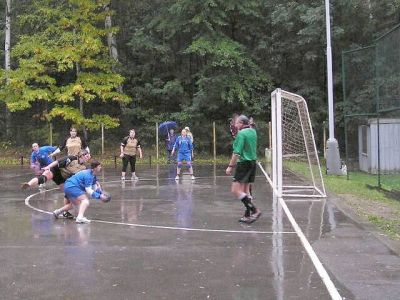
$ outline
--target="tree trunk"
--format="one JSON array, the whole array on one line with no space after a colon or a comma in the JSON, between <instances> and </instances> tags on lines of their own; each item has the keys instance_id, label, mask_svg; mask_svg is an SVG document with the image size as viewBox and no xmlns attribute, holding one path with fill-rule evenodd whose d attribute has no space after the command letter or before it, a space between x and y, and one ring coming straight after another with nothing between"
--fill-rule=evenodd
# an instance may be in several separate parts
<instances>
[{"instance_id":1,"label":"tree trunk","mask_svg":"<svg viewBox=\"0 0 400 300\"><path fill-rule=\"evenodd\" d=\"M11 33L11 0L7 0L6 3L6 7L5 18L6 16L5 25L5 70L8 71L11 69L10 58ZM5 105L5 136L8 138L11 134L10 130L11 124L11 116L9 111L7 107L7 105Z\"/></svg>"},{"instance_id":2,"label":"tree trunk","mask_svg":"<svg viewBox=\"0 0 400 300\"><path fill-rule=\"evenodd\" d=\"M117 63L118 61L118 53L116 39L115 34L110 32L107 36L107 41L109 49L110 55ZM110 29L112 26L112 22L111 15L108 15L105 20L105 27L106 29ZM108 4L105 8L105 12L106 10L108 12L110 10Z\"/></svg>"},{"instance_id":3,"label":"tree trunk","mask_svg":"<svg viewBox=\"0 0 400 300\"><path fill-rule=\"evenodd\" d=\"M11 12L10 14L11 6L11 0L7 0L6 3L6 7L5 18L6 16L5 25L5 70L10 70L10 50L11 30Z\"/></svg>"},{"instance_id":4,"label":"tree trunk","mask_svg":"<svg viewBox=\"0 0 400 300\"><path fill-rule=\"evenodd\" d=\"M119 61L118 58L118 52L116 39L115 34L110 32L107 36L107 41L109 49L110 56L117 62ZM112 19L110 14L106 16L105 23L105 28L109 30L112 26ZM116 88L117 92L122 93L123 93L123 88L124 87L120 86ZM104 8L107 13L110 9L111 2L110 0L110 4L105 6ZM125 104L121 102L120 105L121 110L124 111L126 107Z\"/></svg>"},{"instance_id":5,"label":"tree trunk","mask_svg":"<svg viewBox=\"0 0 400 300\"><path fill-rule=\"evenodd\" d=\"M79 109L82 116L83 118L84 116L84 103L82 98L80 96L79 101ZM80 65L78 61L76 64L76 78L79 78L80 70ZM87 130L85 125L82 130L83 130L83 135L85 140L87 141L88 137L88 135Z\"/></svg>"}]
</instances>

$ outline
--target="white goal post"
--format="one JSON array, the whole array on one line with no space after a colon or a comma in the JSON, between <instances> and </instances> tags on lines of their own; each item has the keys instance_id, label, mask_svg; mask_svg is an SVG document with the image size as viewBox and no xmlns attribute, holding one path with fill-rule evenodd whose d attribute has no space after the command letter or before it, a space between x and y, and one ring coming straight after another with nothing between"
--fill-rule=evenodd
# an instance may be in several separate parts
<instances>
[{"instance_id":1,"label":"white goal post","mask_svg":"<svg viewBox=\"0 0 400 300\"><path fill-rule=\"evenodd\" d=\"M275 193L278 193L277 197L326 197L326 194L313 132L306 102L304 98L300 96L277 88L271 95L271 112L272 134L272 178L268 178L273 187Z\"/></svg>"}]
</instances>

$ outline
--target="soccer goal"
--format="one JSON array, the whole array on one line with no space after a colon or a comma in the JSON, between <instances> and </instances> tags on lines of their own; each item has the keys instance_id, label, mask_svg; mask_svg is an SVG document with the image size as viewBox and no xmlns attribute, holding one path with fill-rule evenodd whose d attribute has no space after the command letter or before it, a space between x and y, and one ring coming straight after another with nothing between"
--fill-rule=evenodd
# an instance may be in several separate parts
<instances>
[{"instance_id":1,"label":"soccer goal","mask_svg":"<svg viewBox=\"0 0 400 300\"><path fill-rule=\"evenodd\" d=\"M272 176L269 180L278 196L283 197L326 197L325 189L318 156L306 101L303 97L277 88L271 95L271 112L272 134L272 166L271 170Z\"/></svg>"}]
</instances>

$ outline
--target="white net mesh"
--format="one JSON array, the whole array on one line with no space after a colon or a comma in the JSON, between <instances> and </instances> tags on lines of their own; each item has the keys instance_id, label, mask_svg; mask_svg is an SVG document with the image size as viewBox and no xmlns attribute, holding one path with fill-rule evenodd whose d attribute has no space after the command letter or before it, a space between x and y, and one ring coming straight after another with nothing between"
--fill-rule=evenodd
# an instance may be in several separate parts
<instances>
[{"instance_id":1,"label":"white net mesh","mask_svg":"<svg viewBox=\"0 0 400 300\"><path fill-rule=\"evenodd\" d=\"M319 162L318 154L316 148L307 106L305 100L300 96L280 90L279 93L273 97L272 101L280 101L280 105L281 109L274 119L276 124L279 125L279 114L281 123L281 130L276 130L277 136L274 147L276 150L275 160L281 157L282 162L277 164L277 168L281 168L281 171L277 171L276 176L282 176L282 192L283 196L325 196L325 190ZM277 154L281 151L281 156ZM281 139L278 135L281 134Z\"/></svg>"}]
</instances>

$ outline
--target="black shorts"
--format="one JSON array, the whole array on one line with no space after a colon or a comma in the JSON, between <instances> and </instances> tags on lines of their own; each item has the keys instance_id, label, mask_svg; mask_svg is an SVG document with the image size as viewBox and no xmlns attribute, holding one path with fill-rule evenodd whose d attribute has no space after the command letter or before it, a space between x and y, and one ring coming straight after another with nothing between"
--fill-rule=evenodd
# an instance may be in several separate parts
<instances>
[{"instance_id":1,"label":"black shorts","mask_svg":"<svg viewBox=\"0 0 400 300\"><path fill-rule=\"evenodd\" d=\"M233 178L234 183L235 182L246 183L250 183L254 182L255 178L256 170L256 161L244 161L242 162L238 162L237 165Z\"/></svg>"},{"instance_id":2,"label":"black shorts","mask_svg":"<svg viewBox=\"0 0 400 300\"><path fill-rule=\"evenodd\" d=\"M58 166L54 167L49 170L51 171L53 175L53 179L52 180L58 185L65 183L66 180L62 175Z\"/></svg>"}]
</instances>

